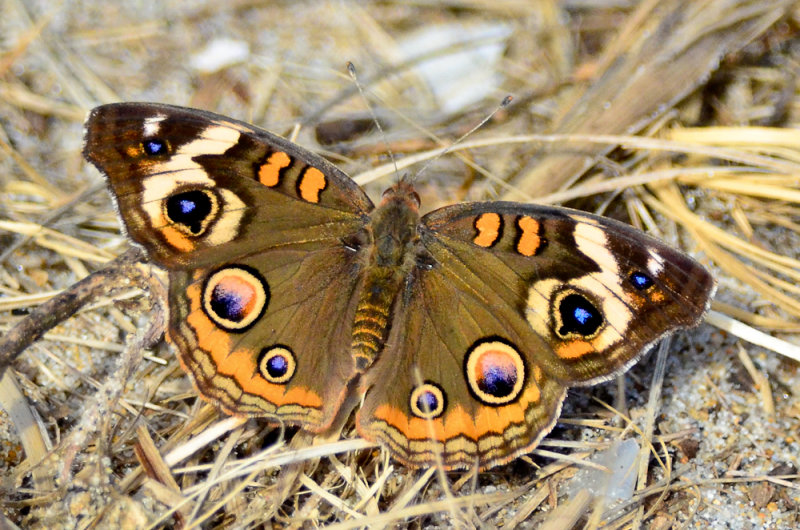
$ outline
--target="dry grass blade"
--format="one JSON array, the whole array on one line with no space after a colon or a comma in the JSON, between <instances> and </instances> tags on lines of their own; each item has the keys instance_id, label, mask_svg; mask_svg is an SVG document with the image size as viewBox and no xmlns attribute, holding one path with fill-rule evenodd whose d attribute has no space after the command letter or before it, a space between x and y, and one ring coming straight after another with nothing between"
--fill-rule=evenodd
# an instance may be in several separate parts
<instances>
[{"instance_id":1,"label":"dry grass blade","mask_svg":"<svg viewBox=\"0 0 800 530\"><path fill-rule=\"evenodd\" d=\"M25 476L32 467L33 488L39 492L53 491L55 487L55 481L40 465L52 447L52 443L47 436L46 432L22 393L14 375L11 371L6 371L0 378L0 408L6 410L10 420L20 434L21 444L26 454L26 461L22 463L17 471L19 477Z\"/></svg>"},{"instance_id":2,"label":"dry grass blade","mask_svg":"<svg viewBox=\"0 0 800 530\"><path fill-rule=\"evenodd\" d=\"M627 26L619 32L617 42L607 47L607 56L598 62L599 70L593 83L580 89L557 110L558 120L550 133L596 133L627 134L639 131L686 96L706 79L725 54L753 39L783 14L789 5L787 1L756 2L749 0L735 2L717 1L688 3L678 0L664 2L643 2L640 6L641 14L627 19ZM545 151L514 179L513 183L524 193L535 197L559 190L571 184L611 149L589 147L582 155ZM512 192L504 197L513 200L520 196Z\"/></svg>"}]
</instances>

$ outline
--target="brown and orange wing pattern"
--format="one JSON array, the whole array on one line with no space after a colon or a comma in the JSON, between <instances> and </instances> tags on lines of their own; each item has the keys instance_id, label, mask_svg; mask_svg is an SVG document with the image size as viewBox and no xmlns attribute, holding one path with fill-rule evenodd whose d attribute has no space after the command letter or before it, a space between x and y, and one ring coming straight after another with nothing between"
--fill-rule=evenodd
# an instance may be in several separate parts
<instances>
[{"instance_id":1,"label":"brown and orange wing pattern","mask_svg":"<svg viewBox=\"0 0 800 530\"><path fill-rule=\"evenodd\" d=\"M96 107L87 119L85 156L105 174L130 238L145 248L154 262L170 271L168 338L177 348L180 360L193 379L201 395L235 414L259 415L320 431L333 420L355 370L349 351L352 320L351 298L358 285L360 264L356 251L344 243L364 229L373 204L350 178L323 159L279 137L243 123L208 112L156 104L124 103Z\"/></svg>"},{"instance_id":2,"label":"brown and orange wing pattern","mask_svg":"<svg viewBox=\"0 0 800 530\"><path fill-rule=\"evenodd\" d=\"M603 381L626 369L659 339L675 330L696 325L706 310L715 285L707 270L690 258L622 223L572 210L499 202L454 205L432 212L422 219L421 239L428 256L414 272L404 299L398 303L388 347L363 379L364 404L358 415L358 426L364 436L384 442L402 459L414 465L431 464L438 453L447 468L498 465L532 449L555 423L567 387ZM391 388L379 383L391 377Z\"/></svg>"}]
</instances>

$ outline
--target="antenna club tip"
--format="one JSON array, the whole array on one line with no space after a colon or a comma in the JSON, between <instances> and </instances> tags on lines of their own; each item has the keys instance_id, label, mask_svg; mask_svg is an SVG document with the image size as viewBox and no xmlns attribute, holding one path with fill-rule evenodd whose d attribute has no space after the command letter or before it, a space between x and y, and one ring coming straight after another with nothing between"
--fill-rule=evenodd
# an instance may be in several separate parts
<instances>
[{"instance_id":1,"label":"antenna club tip","mask_svg":"<svg viewBox=\"0 0 800 530\"><path fill-rule=\"evenodd\" d=\"M351 76L355 76L356 74L356 68L354 64L352 62L348 61L347 64L347 69L349 73Z\"/></svg>"},{"instance_id":2,"label":"antenna club tip","mask_svg":"<svg viewBox=\"0 0 800 530\"><path fill-rule=\"evenodd\" d=\"M512 95L507 95L502 101L500 106L502 107L500 108L504 108L510 105L513 100L514 99Z\"/></svg>"}]
</instances>

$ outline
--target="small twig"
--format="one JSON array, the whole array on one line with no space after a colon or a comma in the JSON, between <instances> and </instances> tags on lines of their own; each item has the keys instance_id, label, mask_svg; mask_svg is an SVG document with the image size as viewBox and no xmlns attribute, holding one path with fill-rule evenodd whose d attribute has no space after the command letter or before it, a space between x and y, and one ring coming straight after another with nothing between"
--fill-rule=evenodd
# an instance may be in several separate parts
<instances>
[{"instance_id":1,"label":"small twig","mask_svg":"<svg viewBox=\"0 0 800 530\"><path fill-rule=\"evenodd\" d=\"M6 367L10 366L19 354L48 331L74 314L88 303L101 296L107 296L110 291L133 284L145 285L148 281L134 265L143 259L143 251L137 247L133 247L113 261L106 267L89 275L61 293L34 309L29 315L18 323L4 336L0 340L0 377L5 371Z\"/></svg>"}]
</instances>

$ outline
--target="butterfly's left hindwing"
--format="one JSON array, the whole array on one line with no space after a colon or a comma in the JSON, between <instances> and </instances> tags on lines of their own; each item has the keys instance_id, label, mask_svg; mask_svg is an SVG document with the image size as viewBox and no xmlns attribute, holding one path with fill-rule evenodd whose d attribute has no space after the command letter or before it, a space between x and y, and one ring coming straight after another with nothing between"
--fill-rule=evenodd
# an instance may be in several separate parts
<instances>
[{"instance_id":1,"label":"butterfly's left hindwing","mask_svg":"<svg viewBox=\"0 0 800 530\"><path fill-rule=\"evenodd\" d=\"M494 466L533 448L556 420L566 387L605 380L633 363L658 339L675 330L696 325L705 311L715 283L706 270L692 259L621 223L572 210L498 202L455 205L432 212L421 220L420 238L427 257L410 278L406 296L397 306L396 321L387 348L361 383L366 396L358 417L359 430L367 437L381 440L403 459L417 466L432 463L437 452L447 467ZM391 390L378 382L393 376Z\"/></svg>"},{"instance_id":2,"label":"butterfly's left hindwing","mask_svg":"<svg viewBox=\"0 0 800 530\"><path fill-rule=\"evenodd\" d=\"M345 397L347 382L355 376L355 366L349 352L358 266L353 253L344 248L328 247L313 249L278 249L219 265L214 268L189 271L169 271L169 341L176 345L182 365L191 374L200 393L233 414L260 416L301 426L312 431L320 431L331 423Z\"/></svg>"}]
</instances>

